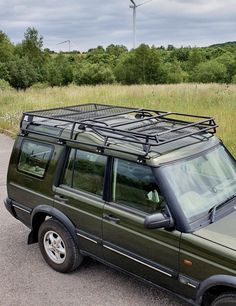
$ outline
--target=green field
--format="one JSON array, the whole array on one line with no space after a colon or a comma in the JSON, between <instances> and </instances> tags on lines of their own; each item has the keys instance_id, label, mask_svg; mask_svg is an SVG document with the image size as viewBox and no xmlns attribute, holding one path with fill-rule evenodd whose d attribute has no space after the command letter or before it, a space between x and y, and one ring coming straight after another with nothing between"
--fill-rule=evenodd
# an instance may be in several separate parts
<instances>
[{"instance_id":1,"label":"green field","mask_svg":"<svg viewBox=\"0 0 236 306\"><path fill-rule=\"evenodd\" d=\"M170 111L175 111L203 115L210 115L215 117L219 127L217 134L225 143L233 154L236 156L236 85L224 85L212 84L208 85L186 84L178 85L159 85L125 86L113 85L89 87L90 86L81 87L73 86L57 88L35 89L29 89L25 91L18 91L10 90L0 91L0 131L14 136L17 132L20 118L23 111L43 108L58 107L65 105L74 105L83 103L94 102L138 107L153 108Z\"/></svg>"}]
</instances>

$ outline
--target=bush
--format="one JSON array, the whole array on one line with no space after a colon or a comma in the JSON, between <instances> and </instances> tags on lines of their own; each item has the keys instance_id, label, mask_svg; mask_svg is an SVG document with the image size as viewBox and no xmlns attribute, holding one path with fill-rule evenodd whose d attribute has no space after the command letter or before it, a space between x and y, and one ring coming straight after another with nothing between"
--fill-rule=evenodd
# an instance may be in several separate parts
<instances>
[{"instance_id":1,"label":"bush","mask_svg":"<svg viewBox=\"0 0 236 306\"><path fill-rule=\"evenodd\" d=\"M115 82L115 78L111 68L97 64L84 63L79 66L78 66L74 74L74 82L78 85L89 85L106 84L110 84Z\"/></svg>"},{"instance_id":2,"label":"bush","mask_svg":"<svg viewBox=\"0 0 236 306\"><path fill-rule=\"evenodd\" d=\"M44 83L38 82L34 84L30 87L33 89L44 89L49 87L49 84L45 82Z\"/></svg>"},{"instance_id":3,"label":"bush","mask_svg":"<svg viewBox=\"0 0 236 306\"><path fill-rule=\"evenodd\" d=\"M25 89L31 86L36 82L37 82L38 76L37 72L35 68L30 62L27 58L17 58L13 61L9 62L8 68L9 72L9 81L10 85L18 90L21 89Z\"/></svg>"},{"instance_id":4,"label":"bush","mask_svg":"<svg viewBox=\"0 0 236 306\"><path fill-rule=\"evenodd\" d=\"M200 64L196 66L191 77L191 80L195 82L206 83L222 83L226 82L227 78L227 69L224 64L219 63L215 60L212 60L207 62L201 63Z\"/></svg>"},{"instance_id":5,"label":"bush","mask_svg":"<svg viewBox=\"0 0 236 306\"><path fill-rule=\"evenodd\" d=\"M232 84L236 84L236 76L235 74L232 78Z\"/></svg>"},{"instance_id":6,"label":"bush","mask_svg":"<svg viewBox=\"0 0 236 306\"><path fill-rule=\"evenodd\" d=\"M182 83L187 80L188 76L187 72L183 71L178 61L174 61L173 63L166 63L164 67L165 67L166 74L166 78L165 82L168 84L175 84Z\"/></svg>"},{"instance_id":7,"label":"bush","mask_svg":"<svg viewBox=\"0 0 236 306\"><path fill-rule=\"evenodd\" d=\"M6 81L2 79L0 79L0 90L3 90L1 91L6 90L11 90L12 88L9 83L9 82Z\"/></svg>"},{"instance_id":8,"label":"bush","mask_svg":"<svg viewBox=\"0 0 236 306\"><path fill-rule=\"evenodd\" d=\"M136 49L130 52L123 55L118 63L117 67L115 69L115 73L117 81L123 84L131 85L132 84L154 84L165 83L166 77L165 69L164 68L161 57L159 53L155 48L151 48L143 43Z\"/></svg>"},{"instance_id":9,"label":"bush","mask_svg":"<svg viewBox=\"0 0 236 306\"><path fill-rule=\"evenodd\" d=\"M46 67L46 77L47 81L52 87L55 86L66 86L72 82L73 80L73 75L72 68L68 60L64 55L60 53L60 54L56 56L53 60L50 61Z\"/></svg>"}]
</instances>

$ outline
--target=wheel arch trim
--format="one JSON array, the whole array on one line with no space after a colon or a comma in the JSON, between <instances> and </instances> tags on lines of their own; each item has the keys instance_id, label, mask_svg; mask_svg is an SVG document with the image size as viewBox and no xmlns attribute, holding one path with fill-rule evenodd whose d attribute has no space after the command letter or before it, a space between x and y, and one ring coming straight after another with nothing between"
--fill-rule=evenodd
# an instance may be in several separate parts
<instances>
[{"instance_id":1,"label":"wheel arch trim","mask_svg":"<svg viewBox=\"0 0 236 306\"><path fill-rule=\"evenodd\" d=\"M37 242L37 237L35 231L38 232L38 228L34 224L35 217L39 214L44 214L55 218L63 224L73 237L74 241L78 244L78 241L76 233L76 228L74 224L72 222L67 216L57 209L51 206L45 205L40 205L35 208L34 209L31 214L31 221L30 219L31 225L31 231L28 238L28 244L31 244Z\"/></svg>"},{"instance_id":2,"label":"wheel arch trim","mask_svg":"<svg viewBox=\"0 0 236 306\"><path fill-rule=\"evenodd\" d=\"M201 305L202 300L205 293L210 289L216 286L225 286L234 289L236 289L236 278L235 276L225 275L214 275L201 282L196 295L196 303L199 305Z\"/></svg>"}]
</instances>

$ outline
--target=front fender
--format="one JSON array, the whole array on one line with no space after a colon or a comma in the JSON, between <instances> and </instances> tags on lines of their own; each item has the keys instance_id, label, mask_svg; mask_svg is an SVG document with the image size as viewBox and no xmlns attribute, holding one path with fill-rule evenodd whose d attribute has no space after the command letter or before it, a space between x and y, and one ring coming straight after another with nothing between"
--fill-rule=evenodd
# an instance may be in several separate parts
<instances>
[{"instance_id":1,"label":"front fender","mask_svg":"<svg viewBox=\"0 0 236 306\"><path fill-rule=\"evenodd\" d=\"M196 302L199 306L201 304L203 297L204 293L211 288L217 286L225 286L231 288L236 289L236 278L235 276L223 275L215 275L208 278L202 282L201 283L197 292L196 297Z\"/></svg>"}]
</instances>

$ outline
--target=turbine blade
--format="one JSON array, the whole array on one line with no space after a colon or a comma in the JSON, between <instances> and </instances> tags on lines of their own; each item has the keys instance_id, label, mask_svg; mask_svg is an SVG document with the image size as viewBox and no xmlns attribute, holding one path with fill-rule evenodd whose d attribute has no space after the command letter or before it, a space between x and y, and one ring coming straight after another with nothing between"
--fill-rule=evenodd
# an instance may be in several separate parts
<instances>
[{"instance_id":1,"label":"turbine blade","mask_svg":"<svg viewBox=\"0 0 236 306\"><path fill-rule=\"evenodd\" d=\"M139 7L148 3L154 0L149 0L147 1L146 1L136 6L137 7Z\"/></svg>"},{"instance_id":2,"label":"turbine blade","mask_svg":"<svg viewBox=\"0 0 236 306\"><path fill-rule=\"evenodd\" d=\"M136 7L137 6L135 2L133 1L135 0L130 0L132 4Z\"/></svg>"},{"instance_id":3,"label":"turbine blade","mask_svg":"<svg viewBox=\"0 0 236 306\"><path fill-rule=\"evenodd\" d=\"M65 41L55 44L57 45L65 43L69 42L67 41L69 40Z\"/></svg>"}]
</instances>

